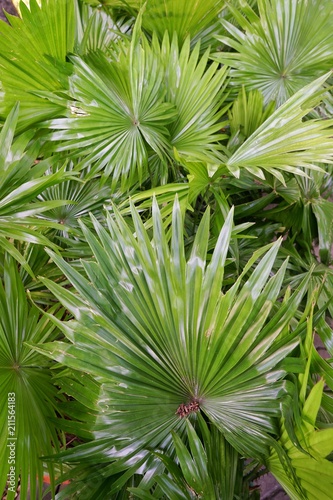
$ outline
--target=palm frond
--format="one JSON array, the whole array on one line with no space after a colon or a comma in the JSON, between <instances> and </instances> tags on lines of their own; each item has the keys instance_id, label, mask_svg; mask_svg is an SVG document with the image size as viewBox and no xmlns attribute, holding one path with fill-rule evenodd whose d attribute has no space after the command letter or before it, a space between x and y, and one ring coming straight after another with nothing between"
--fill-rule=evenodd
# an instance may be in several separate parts
<instances>
[{"instance_id":1,"label":"palm frond","mask_svg":"<svg viewBox=\"0 0 333 500\"><path fill-rule=\"evenodd\" d=\"M169 147L167 124L175 118L174 106L163 101L164 94L163 75L160 65L149 49L141 47L138 36L134 36L130 45L125 43L118 60L109 62L103 54L91 54L86 62L77 57L73 58L74 74L71 80L71 93L82 116L54 120L49 124L50 128L59 130L52 133L49 138L53 141L63 141L57 148L59 151L79 149L81 156L83 147L87 155L82 164L83 168L95 162L95 170L105 169L105 175L112 175L114 185L121 176L124 188L128 188L136 182L141 181L147 176L148 151L155 151L162 159L165 152ZM147 74L151 75L148 86L146 79Z\"/></svg>"},{"instance_id":2,"label":"palm frond","mask_svg":"<svg viewBox=\"0 0 333 500\"><path fill-rule=\"evenodd\" d=\"M316 430L316 418L322 399L324 384L323 379L314 386L305 402L301 416L302 420L302 427L297 431L299 442L304 451L302 452L291 440L283 424L280 442L286 451L288 459L288 464L281 463L280 458L274 449L272 450L271 455L268 461L268 468L284 488L286 492L292 500L306 499L315 500L319 498L323 500L329 500L331 496L333 481L333 463L326 458L332 451L333 447L333 429L329 428L321 430ZM293 477L291 473L292 469L295 472ZM320 482L318 482L318 474L320 474ZM298 481L294 480L298 477Z\"/></svg>"},{"instance_id":3,"label":"palm frond","mask_svg":"<svg viewBox=\"0 0 333 500\"><path fill-rule=\"evenodd\" d=\"M120 9L126 11L131 15L136 14L144 5L143 18L143 28L150 33L156 33L161 41L167 31L170 37L177 33L181 45L188 36L200 38L205 36L211 26L217 24L219 14L225 6L225 0L209 0L205 2L201 2L197 0L165 0L163 3L158 0L148 0L146 3L141 0L104 0L103 5L110 8ZM95 6L100 4L94 0L83 0L88 3Z\"/></svg>"},{"instance_id":4,"label":"palm frond","mask_svg":"<svg viewBox=\"0 0 333 500\"><path fill-rule=\"evenodd\" d=\"M0 376L1 391L0 422L0 492L4 491L6 481L10 472L10 488L8 499L14 499L17 485L20 480L22 498L27 498L29 488L32 498L37 497L36 482L29 478L36 478L42 488L44 467L49 472L54 487L54 468L52 464L45 465L39 458L43 455L50 455L59 450L58 430L51 419L56 417L57 408L57 388L53 385L50 369L52 362L46 361L45 357L33 351L24 343L28 341L35 342L51 341L56 337L58 332L54 324L40 313L37 307L31 304L28 300L14 260L8 254L5 258L3 277L0 281ZM63 316L63 310L57 304L49 310L58 317Z\"/></svg>"},{"instance_id":5,"label":"palm frond","mask_svg":"<svg viewBox=\"0 0 333 500\"><path fill-rule=\"evenodd\" d=\"M258 0L259 15L255 13L247 2L242 0L239 7L228 4L229 8L240 28L223 19L222 25L229 33L229 37L217 37L220 41L235 50L228 52L224 51L216 55L218 60L232 67L232 85L240 87L244 84L247 89L258 89L263 93L266 103L273 100L279 106L304 86L325 73L331 69L333 35L331 30L332 18L331 5L329 1L314 0L310 2L306 0ZM240 11L243 9L247 14L243 16Z\"/></svg>"},{"instance_id":6,"label":"palm frond","mask_svg":"<svg viewBox=\"0 0 333 500\"><path fill-rule=\"evenodd\" d=\"M311 119L307 120L302 120L321 100L323 92L322 87L330 73L319 78L300 90L270 116L262 124L236 151L226 162L227 167L238 176L240 167L246 168L250 172L260 178L265 179L263 171L267 171L277 177L284 185L283 172L289 172L295 175L307 176L302 167L319 170L317 163L327 164L332 162L332 120Z\"/></svg>"},{"instance_id":7,"label":"palm frond","mask_svg":"<svg viewBox=\"0 0 333 500\"><path fill-rule=\"evenodd\" d=\"M275 107L272 101L268 106L264 106L263 97L261 93L257 90L254 90L247 93L244 86L239 93L238 97L233 101L233 105L228 114L229 118L230 133L230 137L228 145L229 150L233 151L257 130L263 122L265 122L274 111Z\"/></svg>"},{"instance_id":8,"label":"palm frond","mask_svg":"<svg viewBox=\"0 0 333 500\"><path fill-rule=\"evenodd\" d=\"M227 95L225 90L227 83L227 67L220 69L215 63L208 65L209 49L200 58L200 44L196 45L191 52L190 47L190 38L186 39L180 51L178 44L177 36L175 34L170 43L168 35L164 37L159 57L165 66L166 76L166 100L176 106L177 112L177 119L170 125L171 143L180 155L191 159L214 163L220 163L223 158L218 142L225 137L221 131L223 124L221 118L226 112L227 106L222 106Z\"/></svg>"},{"instance_id":9,"label":"palm frond","mask_svg":"<svg viewBox=\"0 0 333 500\"><path fill-rule=\"evenodd\" d=\"M74 1L60 2L56 0L42 0L40 7L36 0L31 0L29 9L22 1L21 6L22 19L10 15L11 27L1 20L0 25L0 42L1 46L0 61L2 92L2 97L0 105L0 115L6 117L16 102L20 102L20 116L18 129L22 130L43 119L52 117L64 112L64 108L37 95L38 92L63 90L68 88L68 78L71 68L66 61L67 53L73 50L74 42Z\"/></svg>"},{"instance_id":10,"label":"palm frond","mask_svg":"<svg viewBox=\"0 0 333 500\"><path fill-rule=\"evenodd\" d=\"M122 19L114 21L108 13L100 9L94 9L86 4L81 5L76 4L76 32L74 52L78 55L82 55L100 50L105 53L110 50L115 42L129 33L132 26L133 22Z\"/></svg>"},{"instance_id":11,"label":"palm frond","mask_svg":"<svg viewBox=\"0 0 333 500\"><path fill-rule=\"evenodd\" d=\"M225 85L226 69L219 70L215 62L207 70L208 52L199 59L199 45L190 54L190 43L188 38L180 52L176 36L171 43L166 35L161 47L155 37L151 45L142 35L140 44L140 23L139 19L130 45L127 41L119 42L119 52L112 54L116 59L109 61L104 54L92 54L84 59L73 57L74 74L71 78L71 94L76 103L72 108L74 115L64 119L56 119L47 123L48 127L54 130L47 138L58 143L54 148L58 151L70 151L81 156L86 154L81 163L82 168L94 163L95 172L102 169L106 176L111 175L113 184L122 178L122 189L127 189L148 177L150 168L159 168L159 164L150 162L151 156L156 155L161 165L161 170L173 160L175 147L184 156L200 157L206 161L216 162L222 159L218 142L223 136L219 131L221 127L220 119L223 112L220 108L223 101L221 93ZM151 75L148 83L147 74Z\"/></svg>"},{"instance_id":12,"label":"palm frond","mask_svg":"<svg viewBox=\"0 0 333 500\"><path fill-rule=\"evenodd\" d=\"M182 499L190 500L196 496L206 498L232 500L240 495L245 500L250 498L242 487L243 477L241 462L235 449L231 447L228 443L214 426L208 426L202 417L199 417L198 424L199 429L198 434L188 419L186 423L187 441L174 433L173 437L176 453L174 461L166 454L157 454L168 472L154 477L159 487L150 494L151 489L149 483L135 488L129 488L130 492L134 493L135 497L147 500L157 498L164 499L169 498L173 500Z\"/></svg>"},{"instance_id":13,"label":"palm frond","mask_svg":"<svg viewBox=\"0 0 333 500\"><path fill-rule=\"evenodd\" d=\"M54 173L49 171L49 175L44 174L59 160L56 156L40 161L36 161L41 145L39 141L29 142L34 135L34 131L25 132L14 139L19 113L19 108L17 104L9 114L0 133L0 220L0 232L1 242L6 245L6 250L16 255L14 249L10 250L11 243L4 238L24 241L44 245L50 245L49 241L40 231L36 231L36 227L42 228L48 225L38 218L39 214L64 204L64 200L49 201L40 205L35 199L46 189L64 181L74 173L65 172L64 165Z\"/></svg>"},{"instance_id":14,"label":"palm frond","mask_svg":"<svg viewBox=\"0 0 333 500\"><path fill-rule=\"evenodd\" d=\"M201 411L214 423L237 450L251 456L263 456L270 439L268 434L275 434L274 416L279 416L281 399L288 389L288 384L282 380L286 372L278 366L297 344L297 330L288 333L286 328L306 290L307 278L297 292L273 314L272 307L278 296L286 266L270 279L270 274L278 248L278 243L255 254L234 286L226 294L221 294L224 266L232 228L231 212L222 230L209 264L205 265L210 221L207 212L200 225L188 261L184 255L181 209L175 202L170 249L167 244L160 213L155 203L153 211L153 238L151 242L136 211L132 210L135 238L120 214L108 218L108 232L95 220L96 236L83 226L85 236L95 257L94 261L85 261L83 265L88 279L54 253L52 257L80 294L76 295L47 280L42 280L76 318L76 322L59 325L72 343L53 343L36 348L72 367L101 377L104 382L103 412L99 414L95 434L98 442L118 442L120 447L131 443L132 453L148 446L156 447L170 442L170 431L183 428L185 415ZM242 288L242 278L263 253L263 258ZM114 449L113 458L121 458ZM112 431L107 422L113 421Z\"/></svg>"}]
</instances>

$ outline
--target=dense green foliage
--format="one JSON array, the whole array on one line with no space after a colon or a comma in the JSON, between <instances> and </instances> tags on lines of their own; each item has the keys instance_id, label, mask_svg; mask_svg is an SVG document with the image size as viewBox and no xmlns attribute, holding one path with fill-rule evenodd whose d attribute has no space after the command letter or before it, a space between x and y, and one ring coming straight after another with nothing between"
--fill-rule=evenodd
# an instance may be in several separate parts
<instances>
[{"instance_id":1,"label":"dense green foliage","mask_svg":"<svg viewBox=\"0 0 333 500\"><path fill-rule=\"evenodd\" d=\"M20 3L20 17L9 16L0 26L0 493L9 485L8 500L14 499L16 486L20 480L21 499L35 498L46 474L50 476L52 495L58 499L242 500L260 498L252 480L270 470L293 500L331 500L333 484L333 369L330 358L333 354L333 256L333 108L332 104L333 16L330 0L204 0L129 0L43 0ZM326 360L316 350L314 336L325 345ZM56 485L70 479L66 489L56 494Z\"/></svg>"}]
</instances>

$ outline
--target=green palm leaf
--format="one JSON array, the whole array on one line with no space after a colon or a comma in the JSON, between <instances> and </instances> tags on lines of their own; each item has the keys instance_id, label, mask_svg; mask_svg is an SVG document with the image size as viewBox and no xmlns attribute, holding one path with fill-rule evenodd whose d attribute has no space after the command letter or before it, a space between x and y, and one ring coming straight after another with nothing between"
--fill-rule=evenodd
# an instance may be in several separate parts
<instances>
[{"instance_id":1,"label":"green palm leaf","mask_svg":"<svg viewBox=\"0 0 333 500\"><path fill-rule=\"evenodd\" d=\"M329 428L322 430L317 430L315 421L320 405L323 393L324 383L321 379L311 391L304 405L302 415L302 426L297 432L300 444L304 448L304 453L292 443L283 424L280 442L286 451L290 462L287 466L293 468L295 475L298 480L298 484L293 480L287 468L282 465L276 451L272 450L268 463L268 467L283 487L292 500L298 500L302 498L310 500L328 500L332 497L333 475L333 463L326 458L333 450L333 429ZM320 475L320 481L318 481L318 475Z\"/></svg>"},{"instance_id":2,"label":"green palm leaf","mask_svg":"<svg viewBox=\"0 0 333 500\"><path fill-rule=\"evenodd\" d=\"M90 55L86 62L77 57L73 58L74 74L71 80L71 93L82 116L56 120L52 121L49 126L60 131L53 132L49 138L54 141L64 141L57 147L58 151L79 149L81 156L83 148L87 156L81 166L87 166L97 161L95 168L100 169L104 167L106 175L112 174L114 184L120 177L124 188L128 188L136 182L141 181L147 176L148 151L154 151L162 158L169 146L169 135L166 125L175 118L174 106L164 101L165 92L162 69L146 43L144 48L140 45L137 32L130 45L125 41L117 59L110 62L102 53ZM148 83L147 74L151 75Z\"/></svg>"},{"instance_id":3,"label":"green palm leaf","mask_svg":"<svg viewBox=\"0 0 333 500\"><path fill-rule=\"evenodd\" d=\"M136 211L132 211L136 237L116 210L114 219L108 216L108 232L95 220L96 236L83 226L84 235L96 259L82 263L88 279L54 253L52 257L78 291L78 296L47 280L42 280L76 318L75 322L59 325L71 343L54 343L42 346L39 350L75 369L83 370L101 378L104 382L96 433L97 442L118 442L120 448L131 442L132 453L147 446L154 447L170 441L170 430L183 428L182 412L192 407L203 412L219 429L236 449L252 456L263 456L269 440L268 434L276 432L273 417L280 414L280 402L289 386L282 380L286 369L278 366L297 344L297 330L288 333L286 328L306 290L306 280L295 294L272 314L272 307L278 296L286 266L269 279L279 244L264 248L253 257L243 273L247 273L259 256L265 255L245 284L241 287L242 276L227 293L221 294L224 266L232 228L232 212L227 218L208 266L206 262L209 231L209 213L205 214L199 228L188 261L184 255L181 211L177 201L174 206L171 243L168 247L160 213L155 203L153 211L153 237L151 241ZM109 457L120 458L115 449ZM87 447L83 455L90 454ZM112 419L112 430L108 423Z\"/></svg>"},{"instance_id":4,"label":"green palm leaf","mask_svg":"<svg viewBox=\"0 0 333 500\"><path fill-rule=\"evenodd\" d=\"M65 200L58 200L39 203L37 197L45 190L64 181L68 178L75 175L71 172L65 172L65 167L63 166L53 173L51 172L52 166L60 160L57 156L35 162L42 144L38 141L30 142L34 135L34 131L27 131L14 139L19 113L19 108L17 104L9 114L0 133L0 244L24 265L24 260L9 240L19 240L44 245L52 245L48 239L43 235L42 231L37 231L36 227L41 228L52 225L59 228L59 224L48 223L38 218L43 212L64 205Z\"/></svg>"},{"instance_id":5,"label":"green palm leaf","mask_svg":"<svg viewBox=\"0 0 333 500\"><path fill-rule=\"evenodd\" d=\"M204 34L204 31L218 20L218 15L225 6L225 0L210 0L203 2L196 0L167 0L163 2L156 0L148 0L143 18L143 27L149 31L157 33L160 39L162 39L166 30L171 37L176 32L179 38L181 45L190 34L190 38Z\"/></svg>"},{"instance_id":6,"label":"green palm leaf","mask_svg":"<svg viewBox=\"0 0 333 500\"><path fill-rule=\"evenodd\" d=\"M234 101L231 109L229 112L229 118L230 132L231 136L228 145L229 149L234 148L240 144L254 133L267 119L274 111L275 107L273 101L265 108L262 94L257 90L251 91L247 93L244 86L238 96Z\"/></svg>"},{"instance_id":7,"label":"green palm leaf","mask_svg":"<svg viewBox=\"0 0 333 500\"><path fill-rule=\"evenodd\" d=\"M76 27L75 54L82 55L100 50L104 52L112 48L113 44L121 37L130 30L133 23L122 19L115 22L109 14L100 9L94 9L88 5L84 4L79 4L76 9Z\"/></svg>"},{"instance_id":8,"label":"green palm leaf","mask_svg":"<svg viewBox=\"0 0 333 500\"><path fill-rule=\"evenodd\" d=\"M232 78L232 85L240 86L244 85L249 89L259 89L263 94L266 102L275 101L279 106L305 85L324 74L331 69L333 36L331 28L332 20L332 11L330 1L315 0L311 1L301 0L296 2L292 0L258 0L259 16L254 12L245 0L241 0L240 8L227 4L230 10L241 29L237 28L227 20L222 20L223 25L232 37L218 37L219 40L235 50L230 52L222 52L217 55L218 60L234 68L231 72ZM247 14L243 16L240 12L243 8Z\"/></svg>"},{"instance_id":9,"label":"green palm leaf","mask_svg":"<svg viewBox=\"0 0 333 500\"><path fill-rule=\"evenodd\" d=\"M173 460L165 454L157 454L165 466L169 474L159 475L154 478L160 489L155 489L152 495L149 491L149 485L136 488L129 488L130 492L134 493L136 498L147 499L159 498L164 499L168 498L176 500L183 498L188 500L199 497L203 498L232 500L240 497L244 499L249 498L242 489L243 475L242 464L235 449L229 445L218 430L213 426L208 426L201 416L198 421L199 427L199 435L188 419L186 423L188 443L184 442L178 435L174 434L173 438L177 458ZM180 463L178 467L176 461Z\"/></svg>"},{"instance_id":10,"label":"green palm leaf","mask_svg":"<svg viewBox=\"0 0 333 500\"><path fill-rule=\"evenodd\" d=\"M84 59L73 57L74 73L70 80L71 94L76 102L72 110L75 116L50 121L46 124L54 131L47 138L60 143L54 147L58 151L69 151L81 156L86 154L79 166L83 168L95 163L94 170L104 169L105 175L112 175L114 185L121 177L122 189L126 189L148 178L149 169L158 168L162 173L173 157L175 147L181 155L199 157L207 161L216 162L222 159L218 142L224 136L218 133L221 127L220 118L224 111L219 109L222 103L221 93L225 85L226 69L219 70L216 63L211 64L207 70L208 52L199 60L199 44L190 54L190 43L188 38L180 52L176 35L170 44L169 36L165 36L161 47L155 37L151 45L140 33L140 18L137 23L131 43L124 41L113 54L114 59L110 61L101 53L88 55ZM150 160L155 154L158 160L155 166Z\"/></svg>"},{"instance_id":11,"label":"green palm leaf","mask_svg":"<svg viewBox=\"0 0 333 500\"><path fill-rule=\"evenodd\" d=\"M54 173L61 170L68 175L68 179L49 187L39 194L37 198L39 203L46 206L40 217L44 220L51 221L63 226L63 230L55 230L53 237L58 236L68 238L70 232L76 232L79 226L78 219L89 219L89 213L94 213L97 218L101 217L104 204L110 204L111 196L111 190L109 186L102 185L100 178L89 178L89 170L84 170L75 175L76 162L69 162L64 169L59 165L55 165L53 168ZM47 209L48 205L54 202L59 204ZM71 179L70 174L74 174Z\"/></svg>"},{"instance_id":12,"label":"green palm leaf","mask_svg":"<svg viewBox=\"0 0 333 500\"><path fill-rule=\"evenodd\" d=\"M222 11L225 6L225 0L209 0L205 2L201 2L197 0L165 0L162 2L158 0L149 0L145 2L141 0L104 0L103 5L113 8L118 8L126 10L131 14L138 12L143 5L145 9L143 13L143 28L151 33L157 33L161 41L167 31L171 38L175 32L178 34L181 45L190 34L191 38L205 35L206 30L210 28L212 24L215 25L218 19L218 14ZM95 0L83 0L92 5L96 6L100 4Z\"/></svg>"},{"instance_id":13,"label":"green palm leaf","mask_svg":"<svg viewBox=\"0 0 333 500\"><path fill-rule=\"evenodd\" d=\"M14 499L17 485L20 478L22 498L27 498L28 488L32 498L36 498L36 478L42 488L44 465L54 484L54 466L50 464L45 466L39 456L50 455L59 450L58 432L55 425L50 420L60 410L57 406L57 388L53 385L50 369L52 365L46 358L33 351L25 345L25 341L40 342L53 340L57 334L57 328L45 317L41 317L40 311L27 300L26 294L14 260L7 254L4 264L3 277L0 281L0 379L1 390L0 399L0 492L4 490L8 473L10 473L10 488L7 499ZM64 314L57 304L49 310L58 318Z\"/></svg>"},{"instance_id":14,"label":"green palm leaf","mask_svg":"<svg viewBox=\"0 0 333 500\"><path fill-rule=\"evenodd\" d=\"M298 175L307 176L301 166L315 170L320 170L316 163L332 163L332 120L322 120L316 119L302 120L316 105L320 103L323 91L321 89L330 73L319 78L300 90L270 116L263 123L237 150L227 161L227 166L235 175L239 175L239 169L243 167L253 174L264 179L263 170L273 174L284 184L283 172L288 172Z\"/></svg>"},{"instance_id":15,"label":"green palm leaf","mask_svg":"<svg viewBox=\"0 0 333 500\"><path fill-rule=\"evenodd\" d=\"M1 20L0 27L0 42L1 46L0 59L1 80L3 93L0 106L0 115L6 116L17 101L21 102L19 125L19 130L30 126L38 121L55 116L64 111L62 107L34 94L43 91L56 91L68 88L68 75L71 69L66 62L66 54L74 49L74 1L60 2L56 0L42 0L40 8L35 0L30 1L30 11L22 1L21 6L22 19L10 16L11 27Z\"/></svg>"},{"instance_id":16,"label":"green palm leaf","mask_svg":"<svg viewBox=\"0 0 333 500\"><path fill-rule=\"evenodd\" d=\"M314 304L311 308L307 326L307 333L304 341L301 345L301 353L306 360L305 370L299 376L299 401L302 407L300 416L298 408L294 408L295 426L293 439L288 431L288 421L281 418L281 434L278 442L284 450L284 456L277 449L272 448L270 456L267 462L268 467L284 488L292 500L306 499L311 500L321 499L330 500L333 482L332 478L333 466L332 462L327 458L333 450L333 427L329 424L326 429L318 430L316 423L318 412L322 403L324 386L324 379L314 384L311 378L311 372L318 367L314 361L317 357L323 361L317 353L313 344L313 314ZM327 366L327 371L323 371L330 378L331 367ZM314 290L313 298L319 291ZM320 485L318 481L318 473L320 473ZM321 373L321 367L315 373ZM307 397L309 384L311 388ZM323 324L323 318L319 324Z\"/></svg>"},{"instance_id":17,"label":"green palm leaf","mask_svg":"<svg viewBox=\"0 0 333 500\"><path fill-rule=\"evenodd\" d=\"M220 132L223 126L221 118L226 112L226 107L222 105L226 97L227 71L226 67L219 69L215 63L208 65L209 49L200 58L200 46L199 42L190 52L190 38L186 39L180 51L178 44L177 36L174 35L170 44L168 35L164 37L159 56L165 66L166 76L167 101L173 103L177 110L177 119L170 125L171 139L171 144L177 150L179 154L197 160L214 163L220 163L223 159L218 142L226 137Z\"/></svg>"}]
</instances>

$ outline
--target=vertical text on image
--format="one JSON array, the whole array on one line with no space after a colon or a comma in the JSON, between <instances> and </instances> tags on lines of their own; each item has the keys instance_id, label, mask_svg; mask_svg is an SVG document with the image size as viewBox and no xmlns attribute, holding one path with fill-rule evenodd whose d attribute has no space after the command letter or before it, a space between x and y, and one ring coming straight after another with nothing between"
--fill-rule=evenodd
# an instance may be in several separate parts
<instances>
[{"instance_id":1,"label":"vertical text on image","mask_svg":"<svg viewBox=\"0 0 333 500\"><path fill-rule=\"evenodd\" d=\"M15 392L8 392L8 412L7 423L8 421L7 432L8 464L9 465L8 478L8 490L15 493L16 489L16 439L17 441L16 432L16 396Z\"/></svg>"}]
</instances>

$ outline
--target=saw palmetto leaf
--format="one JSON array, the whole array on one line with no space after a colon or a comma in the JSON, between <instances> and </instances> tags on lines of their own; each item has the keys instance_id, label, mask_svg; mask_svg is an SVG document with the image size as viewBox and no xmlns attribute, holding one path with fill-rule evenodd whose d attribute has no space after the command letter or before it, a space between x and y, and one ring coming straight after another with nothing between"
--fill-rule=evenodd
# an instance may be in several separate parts
<instances>
[{"instance_id":1,"label":"saw palmetto leaf","mask_svg":"<svg viewBox=\"0 0 333 500\"><path fill-rule=\"evenodd\" d=\"M289 172L295 175L307 176L302 167L319 170L318 163L324 164L331 163L333 158L332 151L332 131L333 121L316 119L302 120L321 100L323 91L321 89L330 74L326 74L303 88L290 98L271 115L262 124L236 151L226 162L227 167L238 176L240 168L245 168L254 175L264 179L264 170L276 176L284 184L283 172Z\"/></svg>"},{"instance_id":2,"label":"saw palmetto leaf","mask_svg":"<svg viewBox=\"0 0 333 500\"><path fill-rule=\"evenodd\" d=\"M218 37L220 41L236 50L230 52L224 51L216 55L218 60L232 67L232 85L240 86L244 85L249 89L259 89L263 94L266 102L275 101L279 106L301 88L331 69L331 63L333 54L332 15L331 2L319 0L300 0L296 2L292 0L258 0L258 16L251 8L245 0L240 2L240 9L228 3L229 8L240 28L225 20L221 20L223 25L231 37ZM246 14L241 15L242 8Z\"/></svg>"},{"instance_id":3,"label":"saw palmetto leaf","mask_svg":"<svg viewBox=\"0 0 333 500\"><path fill-rule=\"evenodd\" d=\"M42 316L39 310L27 300L26 294L14 260L8 254L5 258L3 274L0 284L0 382L1 389L0 396L0 492L4 491L6 480L11 479L8 499L14 499L17 485L20 479L21 497L27 498L29 488L32 499L37 497L36 482L30 478L37 479L41 489L44 467L48 472L54 484L54 466L50 464L46 466L40 458L43 455L50 455L59 450L58 432L55 425L50 419L56 417L57 405L57 389L53 384L50 370L51 362L25 345L26 341L36 342L51 341L57 336L57 329L50 320ZM60 318L64 312L56 305L49 310Z\"/></svg>"},{"instance_id":4,"label":"saw palmetto leaf","mask_svg":"<svg viewBox=\"0 0 333 500\"><path fill-rule=\"evenodd\" d=\"M85 276L54 253L52 258L78 291L78 296L47 280L42 280L77 320L58 324L71 342L46 344L36 349L72 368L90 373L103 382L95 433L96 440L82 449L82 457L89 457L89 449L98 445L99 459L111 461L126 455L121 449L130 445L132 456L147 447L167 446L171 438L171 430L183 429L185 415L200 411L217 426L230 444L246 455L263 457L268 450L269 436L277 431L273 419L280 414L280 403L290 388L283 378L286 372L282 362L297 344L297 329L289 332L287 328L306 290L307 278L297 291L273 313L272 308L278 296L286 267L286 262L276 275L269 278L279 246L278 242L257 252L245 268L245 275L260 256L261 261L242 287L242 275L229 292L221 293L224 268L232 227L232 211L228 216L208 265L206 261L209 232L209 212L205 214L196 235L191 254L185 259L182 229L183 225L179 204L175 201L170 248L167 242L159 209L155 203L153 210L153 237L151 241L137 212L132 209L135 237L119 213L107 218L108 232L94 219L96 236L83 226L84 233L95 259L83 261ZM126 458L114 470L126 470Z\"/></svg>"},{"instance_id":5,"label":"saw palmetto leaf","mask_svg":"<svg viewBox=\"0 0 333 500\"><path fill-rule=\"evenodd\" d=\"M35 0L31 0L29 9L22 1L21 6L21 19L10 15L11 26L2 21L0 23L0 64L2 95L0 106L0 115L6 117L15 103L19 101L21 105L20 110L19 129L26 128L41 120L55 116L64 111L61 105L54 103L34 94L40 92L62 90L68 88L68 75L71 67L66 62L66 54L74 49L74 2L70 0L42 0L40 7Z\"/></svg>"}]
</instances>

